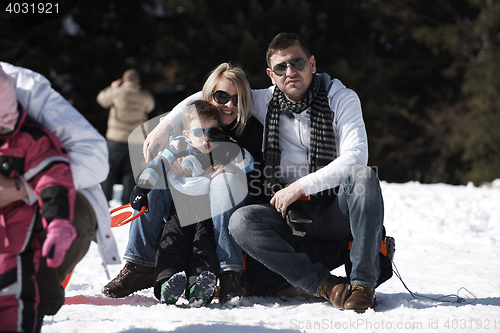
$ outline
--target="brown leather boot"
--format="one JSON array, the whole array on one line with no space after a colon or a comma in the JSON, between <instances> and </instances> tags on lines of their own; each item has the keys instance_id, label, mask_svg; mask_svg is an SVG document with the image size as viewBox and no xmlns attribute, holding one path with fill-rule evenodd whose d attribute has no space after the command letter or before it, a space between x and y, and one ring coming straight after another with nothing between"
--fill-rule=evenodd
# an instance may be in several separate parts
<instances>
[{"instance_id":1,"label":"brown leather boot","mask_svg":"<svg viewBox=\"0 0 500 333\"><path fill-rule=\"evenodd\" d=\"M363 313L369 308L374 308L376 304L375 288L371 287L364 286L358 285L352 285L350 295L345 302L344 307L347 310L353 310L358 313Z\"/></svg>"},{"instance_id":2,"label":"brown leather boot","mask_svg":"<svg viewBox=\"0 0 500 333\"><path fill-rule=\"evenodd\" d=\"M349 290L349 280L344 277L339 277L332 275L323 282L320 288L320 295L331 302L334 307L343 310L344 308L344 303L347 298Z\"/></svg>"},{"instance_id":3,"label":"brown leather boot","mask_svg":"<svg viewBox=\"0 0 500 333\"><path fill-rule=\"evenodd\" d=\"M129 295L136 291L152 287L154 283L154 267L148 267L135 264L127 261L125 265L118 275L111 281L107 285L103 287L102 292L105 296L115 298L121 298Z\"/></svg>"}]
</instances>

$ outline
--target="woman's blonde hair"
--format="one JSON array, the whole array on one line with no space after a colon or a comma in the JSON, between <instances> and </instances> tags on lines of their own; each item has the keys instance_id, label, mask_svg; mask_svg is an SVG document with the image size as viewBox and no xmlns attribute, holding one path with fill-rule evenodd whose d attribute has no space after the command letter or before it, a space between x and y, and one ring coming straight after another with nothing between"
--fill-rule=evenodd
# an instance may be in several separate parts
<instances>
[{"instance_id":1,"label":"woman's blonde hair","mask_svg":"<svg viewBox=\"0 0 500 333\"><path fill-rule=\"evenodd\" d=\"M235 84L238 96L238 114L235 128L237 134L241 134L245 126L247 121L251 115L251 109L252 105L251 100L251 92L250 85L241 67L228 63L222 63L211 72L204 85L202 90L203 98L204 100L212 102L213 99L212 94L217 83L223 78L230 80Z\"/></svg>"}]
</instances>

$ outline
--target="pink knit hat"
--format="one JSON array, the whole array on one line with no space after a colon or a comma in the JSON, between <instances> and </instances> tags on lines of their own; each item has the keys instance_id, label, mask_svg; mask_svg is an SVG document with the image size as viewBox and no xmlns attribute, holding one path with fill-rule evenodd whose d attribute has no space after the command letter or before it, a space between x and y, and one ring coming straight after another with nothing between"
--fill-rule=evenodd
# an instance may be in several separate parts
<instances>
[{"instance_id":1,"label":"pink knit hat","mask_svg":"<svg viewBox=\"0 0 500 333\"><path fill-rule=\"evenodd\" d=\"M17 107L17 103L14 84L10 76L5 73L0 66L0 126L6 129L13 130L17 121L18 116Z\"/></svg>"}]
</instances>

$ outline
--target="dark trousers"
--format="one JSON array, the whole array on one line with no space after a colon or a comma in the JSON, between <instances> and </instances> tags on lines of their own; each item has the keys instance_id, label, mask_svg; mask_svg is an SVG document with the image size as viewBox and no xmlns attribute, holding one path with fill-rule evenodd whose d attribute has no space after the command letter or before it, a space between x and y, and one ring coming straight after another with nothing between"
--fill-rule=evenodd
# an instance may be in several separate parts
<instances>
[{"instance_id":1,"label":"dark trousers","mask_svg":"<svg viewBox=\"0 0 500 333\"><path fill-rule=\"evenodd\" d=\"M75 200L74 217L72 224L78 232L78 236L66 254L63 263L57 268L51 268L47 266L45 257L41 257L39 269L36 276L40 294L39 315L55 315L64 303L65 297L65 292L61 284L67 275L72 271L75 266L86 254L95 235L97 223L96 217L93 208L83 194L77 191ZM35 225L35 233L41 245L46 238L47 233L43 228L40 218Z\"/></svg>"},{"instance_id":2,"label":"dark trousers","mask_svg":"<svg viewBox=\"0 0 500 333\"><path fill-rule=\"evenodd\" d=\"M121 182L123 185L123 190L121 200L122 205L129 203L131 194L135 185L135 181L129 154L129 147L128 143L117 142L111 140L107 140L109 155L109 162L110 170L107 178L101 185L108 201L112 200L113 196L113 185Z\"/></svg>"},{"instance_id":3,"label":"dark trousers","mask_svg":"<svg viewBox=\"0 0 500 333\"><path fill-rule=\"evenodd\" d=\"M178 214L174 211L165 224L162 235L158 244L155 269L155 276L154 293L159 300L161 296L161 285L176 273L185 271L188 279L188 284L186 287L186 293L194 283L199 274L206 270L218 275L220 270L219 263L216 252L212 219L207 219L197 223L181 227ZM188 202L190 198L186 196Z\"/></svg>"}]
</instances>

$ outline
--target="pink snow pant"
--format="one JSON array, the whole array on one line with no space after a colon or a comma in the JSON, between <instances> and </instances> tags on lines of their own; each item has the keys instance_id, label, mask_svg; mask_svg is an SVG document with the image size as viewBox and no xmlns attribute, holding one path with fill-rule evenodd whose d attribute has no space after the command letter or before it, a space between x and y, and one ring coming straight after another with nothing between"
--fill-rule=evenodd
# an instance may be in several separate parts
<instances>
[{"instance_id":1,"label":"pink snow pant","mask_svg":"<svg viewBox=\"0 0 500 333\"><path fill-rule=\"evenodd\" d=\"M61 284L65 277L85 255L96 232L97 222L94 210L86 198L78 190L76 193L73 225L77 230L79 234L68 251L62 264L56 269L47 267L45 258L41 258L41 244L45 239L46 233L39 218L31 223L16 226L16 232L7 230L11 246L6 248L0 243L0 332L34 332L37 315L55 315L64 302L65 294ZM10 248L15 244L19 245L15 248Z\"/></svg>"},{"instance_id":2,"label":"pink snow pant","mask_svg":"<svg viewBox=\"0 0 500 333\"><path fill-rule=\"evenodd\" d=\"M18 223L9 224L8 222L3 225L7 226L4 230L9 237L2 240L3 244L0 244L0 331L5 332L33 332L36 326L37 312L39 301L38 285L36 279L36 273L38 270L41 252L40 244L37 238L33 234L33 229L35 222L33 217L32 220L26 219L22 224ZM5 219L2 213L0 219Z\"/></svg>"}]
</instances>

